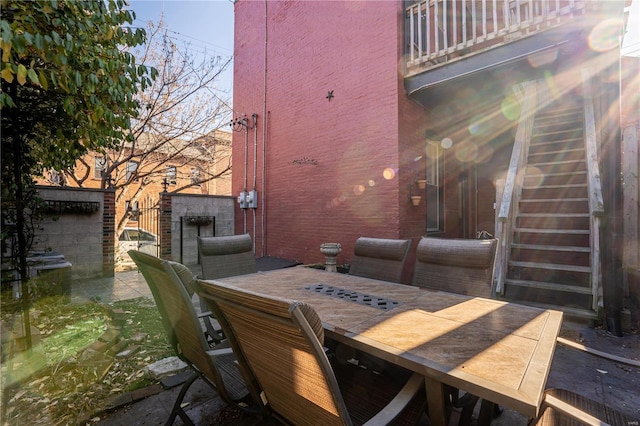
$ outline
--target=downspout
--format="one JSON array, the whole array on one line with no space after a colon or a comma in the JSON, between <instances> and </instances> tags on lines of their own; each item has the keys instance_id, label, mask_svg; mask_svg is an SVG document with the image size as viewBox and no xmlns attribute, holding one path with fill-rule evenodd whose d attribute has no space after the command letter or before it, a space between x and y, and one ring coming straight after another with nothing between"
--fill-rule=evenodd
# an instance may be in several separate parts
<instances>
[{"instance_id":1,"label":"downspout","mask_svg":"<svg viewBox=\"0 0 640 426\"><path fill-rule=\"evenodd\" d=\"M254 157L253 180L253 190L255 191L257 188L257 148L258 144L257 129L257 114L253 112L252 116L254 131ZM256 208L252 208L253 226L252 238L253 242L253 250L255 254L255 247L256 225Z\"/></svg>"},{"instance_id":2,"label":"downspout","mask_svg":"<svg viewBox=\"0 0 640 426\"><path fill-rule=\"evenodd\" d=\"M266 171L266 155L267 133L267 62L267 52L268 18L267 9L268 1L264 0L264 20L265 24L264 31L264 65L263 69L264 73L263 78L263 124L262 128L263 136L262 176L261 203L261 256L265 257L265 249L266 245L265 240L265 209L266 211L265 199L266 183L265 185Z\"/></svg>"},{"instance_id":3,"label":"downspout","mask_svg":"<svg viewBox=\"0 0 640 426\"><path fill-rule=\"evenodd\" d=\"M244 155L245 159L244 176L244 183L243 190L246 194L247 189L248 171L248 130L247 126L244 126L244 134L245 150ZM247 210L246 207L243 211L243 233L247 234Z\"/></svg>"}]
</instances>

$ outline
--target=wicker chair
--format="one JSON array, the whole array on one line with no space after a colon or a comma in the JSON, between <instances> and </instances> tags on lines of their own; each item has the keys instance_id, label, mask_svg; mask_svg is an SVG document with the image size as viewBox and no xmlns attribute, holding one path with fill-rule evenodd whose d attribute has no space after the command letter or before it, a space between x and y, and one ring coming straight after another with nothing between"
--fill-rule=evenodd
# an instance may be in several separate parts
<instances>
[{"instance_id":1,"label":"wicker chair","mask_svg":"<svg viewBox=\"0 0 640 426\"><path fill-rule=\"evenodd\" d=\"M193 425L181 406L183 398L191 385L200 377L213 387L224 401L238 408L246 409L250 394L257 400L257 392L250 393L243 375L236 364L232 350L228 348L211 350L203 335L201 326L183 280L184 279L194 280L193 275L189 276L182 264L166 261L131 249L128 253L136 264L150 288L160 314L170 344L178 356L194 370L194 374L183 386L174 404L166 425L171 425L178 415L185 424Z\"/></svg>"},{"instance_id":2,"label":"wicker chair","mask_svg":"<svg viewBox=\"0 0 640 426\"><path fill-rule=\"evenodd\" d=\"M456 239L422 238L416 249L416 262L412 284L419 287L481 297L491 297L493 290L493 271L497 245L497 239ZM479 398L469 393L460 396L457 388L449 388L448 392L450 396L452 416L458 417L450 423L462 425L470 424L475 406ZM480 416L486 422L499 413L500 409L487 401L483 401Z\"/></svg>"},{"instance_id":3,"label":"wicker chair","mask_svg":"<svg viewBox=\"0 0 640 426\"><path fill-rule=\"evenodd\" d=\"M209 280L257 272L252 240L249 234L214 237L198 237L197 241L200 265L202 269L202 278ZM218 343L224 339L224 335L212 314L204 320L207 333L214 343ZM206 304L200 299L201 312L211 314L207 310Z\"/></svg>"},{"instance_id":4,"label":"wicker chair","mask_svg":"<svg viewBox=\"0 0 640 426\"><path fill-rule=\"evenodd\" d=\"M349 274L369 278L400 283L404 266L409 248L411 244L411 240L401 240L361 237L356 240L354 248L354 256L349 270Z\"/></svg>"},{"instance_id":5,"label":"wicker chair","mask_svg":"<svg viewBox=\"0 0 640 426\"><path fill-rule=\"evenodd\" d=\"M497 239L480 240L466 239L421 238L416 250L416 262L413 279L413 285L425 288L481 297L491 297L493 289L493 271L497 245Z\"/></svg>"},{"instance_id":6,"label":"wicker chair","mask_svg":"<svg viewBox=\"0 0 640 426\"><path fill-rule=\"evenodd\" d=\"M545 391L545 396L540 414L529 426L571 426L592 425L602 425L607 424L625 426L637 424L639 419L635 419L610 407L598 402L569 391L562 389L549 389Z\"/></svg>"},{"instance_id":7,"label":"wicker chair","mask_svg":"<svg viewBox=\"0 0 640 426\"><path fill-rule=\"evenodd\" d=\"M399 383L391 378L376 375L352 365L344 366L357 375L351 386L341 383L323 348L324 332L321 321L313 308L305 303L287 300L247 291L217 283L198 281L199 287L196 291L209 302L227 335L240 363L246 363L247 370L251 371L260 387L262 400L273 417L288 424L303 425L315 424L330 425L350 425L368 420L369 424L385 424L393 420L400 413L417 419L423 411L425 394L422 376L408 373ZM348 392L357 389L366 390L372 398L368 401L365 396L352 397ZM378 402L391 387L391 396L378 407L374 402ZM357 373L367 374L366 379ZM385 385L398 384L395 388ZM409 424L403 419L400 424ZM412 410L403 410L408 406Z\"/></svg>"}]
</instances>

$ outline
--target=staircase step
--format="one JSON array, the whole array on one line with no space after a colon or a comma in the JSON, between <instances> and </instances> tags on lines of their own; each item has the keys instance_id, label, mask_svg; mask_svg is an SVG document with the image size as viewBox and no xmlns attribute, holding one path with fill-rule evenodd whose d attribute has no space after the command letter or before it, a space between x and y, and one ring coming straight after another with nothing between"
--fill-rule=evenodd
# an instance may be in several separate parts
<instances>
[{"instance_id":1,"label":"staircase step","mask_svg":"<svg viewBox=\"0 0 640 426\"><path fill-rule=\"evenodd\" d=\"M542 162L538 163L534 162L530 162L527 164L531 165L535 165L536 167L543 166L553 166L571 164L576 164L585 163L585 159L579 159L581 160L575 159L577 160L556 161L550 162Z\"/></svg>"},{"instance_id":2,"label":"staircase step","mask_svg":"<svg viewBox=\"0 0 640 426\"><path fill-rule=\"evenodd\" d=\"M592 294L591 289L587 287L583 287L560 284L547 282L533 281L524 280L506 279L504 284L515 286L544 289L548 290L574 293L583 294Z\"/></svg>"},{"instance_id":3,"label":"staircase step","mask_svg":"<svg viewBox=\"0 0 640 426\"><path fill-rule=\"evenodd\" d=\"M534 129L531 136L532 140L542 138L546 140L560 141L561 140L574 140L579 139L582 134L582 129L577 129L573 128L552 130L542 131L536 131L539 129L535 128ZM564 137L560 136L567 135Z\"/></svg>"},{"instance_id":4,"label":"staircase step","mask_svg":"<svg viewBox=\"0 0 640 426\"><path fill-rule=\"evenodd\" d=\"M529 233L548 234L582 235L586 235L590 234L590 230L580 229L559 229L537 228L514 228L514 232L518 232L522 233L525 232Z\"/></svg>"},{"instance_id":5,"label":"staircase step","mask_svg":"<svg viewBox=\"0 0 640 426\"><path fill-rule=\"evenodd\" d=\"M509 266L515 266L524 268L547 269L545 270L563 271L589 273L591 272L591 267L585 266L566 265L546 263L532 262L512 261L508 261Z\"/></svg>"},{"instance_id":6,"label":"staircase step","mask_svg":"<svg viewBox=\"0 0 640 426\"><path fill-rule=\"evenodd\" d=\"M545 185L523 186L523 189L529 189L533 190L540 189L568 189L573 188L577 189L582 188L587 188L587 183L583 184L579 183L581 184L575 184L553 185Z\"/></svg>"},{"instance_id":7,"label":"staircase step","mask_svg":"<svg viewBox=\"0 0 640 426\"><path fill-rule=\"evenodd\" d=\"M568 149L548 151L538 151L529 153L529 158L537 156L565 155L572 153L579 154L584 156L584 152L585 152L584 148L575 148L573 149Z\"/></svg>"},{"instance_id":8,"label":"staircase step","mask_svg":"<svg viewBox=\"0 0 640 426\"><path fill-rule=\"evenodd\" d=\"M532 217L543 218L547 217L552 218L560 217L571 218L581 218L590 217L590 213L519 213L517 217Z\"/></svg>"},{"instance_id":9,"label":"staircase step","mask_svg":"<svg viewBox=\"0 0 640 426\"><path fill-rule=\"evenodd\" d=\"M549 199L545 199L541 198L539 199L521 199L520 202L523 203L529 203L534 202L538 203L543 202L551 202L555 203L559 200L555 198ZM568 199L563 199L563 201L568 202L588 202L588 198L566 198Z\"/></svg>"},{"instance_id":10,"label":"staircase step","mask_svg":"<svg viewBox=\"0 0 640 426\"><path fill-rule=\"evenodd\" d=\"M517 249L540 250L549 251L572 252L578 252L587 253L591 251L590 247L567 246L540 245L532 244L526 244L512 243L511 247Z\"/></svg>"}]
</instances>

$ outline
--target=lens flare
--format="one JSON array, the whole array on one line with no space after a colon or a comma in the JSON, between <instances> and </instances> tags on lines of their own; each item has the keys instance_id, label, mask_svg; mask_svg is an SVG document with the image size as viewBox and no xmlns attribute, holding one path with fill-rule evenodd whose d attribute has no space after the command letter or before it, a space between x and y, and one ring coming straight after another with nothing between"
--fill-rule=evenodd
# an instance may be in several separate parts
<instances>
[{"instance_id":1,"label":"lens flare","mask_svg":"<svg viewBox=\"0 0 640 426\"><path fill-rule=\"evenodd\" d=\"M384 179L389 180L391 180L395 178L396 172L391 168L385 168L383 172L383 175Z\"/></svg>"},{"instance_id":2,"label":"lens flare","mask_svg":"<svg viewBox=\"0 0 640 426\"><path fill-rule=\"evenodd\" d=\"M520 106L515 96L510 95L504 98L501 104L501 109L503 116L510 120L514 121L518 119L520 115Z\"/></svg>"},{"instance_id":3,"label":"lens flare","mask_svg":"<svg viewBox=\"0 0 640 426\"><path fill-rule=\"evenodd\" d=\"M490 120L483 116L476 116L472 118L472 119L468 129L469 133L473 135L477 135L486 134L490 132L492 128L492 125Z\"/></svg>"},{"instance_id":4,"label":"lens flare","mask_svg":"<svg viewBox=\"0 0 640 426\"><path fill-rule=\"evenodd\" d=\"M363 185L355 185L353 189L353 193L357 196L361 195L363 194L365 190L365 186Z\"/></svg>"},{"instance_id":5,"label":"lens flare","mask_svg":"<svg viewBox=\"0 0 640 426\"><path fill-rule=\"evenodd\" d=\"M372 179L368 181L368 185L371 187L374 187L376 184L374 180Z\"/></svg>"},{"instance_id":6,"label":"lens flare","mask_svg":"<svg viewBox=\"0 0 640 426\"><path fill-rule=\"evenodd\" d=\"M526 185L529 187L538 187L542 185L544 180L544 174L539 168L535 167L528 167L526 175L527 183Z\"/></svg>"},{"instance_id":7,"label":"lens flare","mask_svg":"<svg viewBox=\"0 0 640 426\"><path fill-rule=\"evenodd\" d=\"M447 137L448 138L444 138L441 142L441 147L446 150L446 149L450 149L453 145L453 143L452 139Z\"/></svg>"},{"instance_id":8,"label":"lens flare","mask_svg":"<svg viewBox=\"0 0 640 426\"><path fill-rule=\"evenodd\" d=\"M455 155L458 160L462 162L472 162L477 158L478 154L478 148L476 144L471 142L465 142L458 144L455 150Z\"/></svg>"},{"instance_id":9,"label":"lens flare","mask_svg":"<svg viewBox=\"0 0 640 426\"><path fill-rule=\"evenodd\" d=\"M607 19L596 25L590 33L588 39L589 47L596 52L604 52L616 48L619 44L622 24L622 20L614 18Z\"/></svg>"}]
</instances>

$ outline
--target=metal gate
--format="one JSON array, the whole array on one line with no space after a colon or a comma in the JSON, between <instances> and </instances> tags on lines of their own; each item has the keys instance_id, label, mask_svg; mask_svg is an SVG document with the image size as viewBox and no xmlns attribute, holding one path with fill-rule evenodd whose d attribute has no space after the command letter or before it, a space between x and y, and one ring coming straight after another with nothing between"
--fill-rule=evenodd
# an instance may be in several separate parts
<instances>
[{"instance_id":1,"label":"metal gate","mask_svg":"<svg viewBox=\"0 0 640 426\"><path fill-rule=\"evenodd\" d=\"M159 201L152 197L148 196L128 206L129 218L126 229L127 236L123 239L136 243L134 248L142 252L156 256L159 256L159 218L160 214Z\"/></svg>"}]
</instances>

